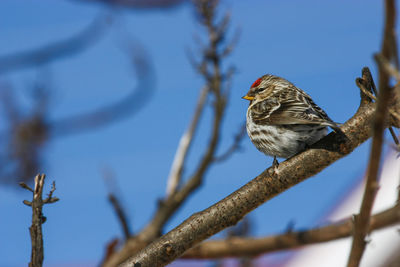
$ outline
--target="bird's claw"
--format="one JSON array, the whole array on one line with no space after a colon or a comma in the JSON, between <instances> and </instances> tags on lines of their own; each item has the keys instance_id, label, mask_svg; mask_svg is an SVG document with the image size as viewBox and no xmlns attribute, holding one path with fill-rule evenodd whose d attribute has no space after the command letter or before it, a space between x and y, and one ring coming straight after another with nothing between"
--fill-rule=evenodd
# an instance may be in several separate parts
<instances>
[{"instance_id":1,"label":"bird's claw","mask_svg":"<svg viewBox=\"0 0 400 267\"><path fill-rule=\"evenodd\" d=\"M272 166L274 174L278 174L279 172L278 167L279 169L279 163L277 159L275 158L277 157L274 157Z\"/></svg>"},{"instance_id":2,"label":"bird's claw","mask_svg":"<svg viewBox=\"0 0 400 267\"><path fill-rule=\"evenodd\" d=\"M279 163L276 157L274 157L273 161L273 165L272 165L275 169L275 167L279 167Z\"/></svg>"}]
</instances>

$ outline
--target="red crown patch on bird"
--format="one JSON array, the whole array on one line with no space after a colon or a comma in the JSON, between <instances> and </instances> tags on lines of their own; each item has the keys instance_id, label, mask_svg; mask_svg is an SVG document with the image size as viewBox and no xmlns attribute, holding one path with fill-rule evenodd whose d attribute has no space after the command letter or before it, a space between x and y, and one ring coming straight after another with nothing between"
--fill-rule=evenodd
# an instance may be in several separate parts
<instances>
[{"instance_id":1,"label":"red crown patch on bird","mask_svg":"<svg viewBox=\"0 0 400 267\"><path fill-rule=\"evenodd\" d=\"M261 82L261 78L258 78L251 86L251 88L258 86Z\"/></svg>"}]
</instances>

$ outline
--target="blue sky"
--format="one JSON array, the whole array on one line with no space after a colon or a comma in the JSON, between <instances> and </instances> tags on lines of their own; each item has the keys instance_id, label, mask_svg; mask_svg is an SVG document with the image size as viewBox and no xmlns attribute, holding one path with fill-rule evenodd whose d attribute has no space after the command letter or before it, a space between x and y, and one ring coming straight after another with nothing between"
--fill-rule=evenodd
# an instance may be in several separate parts
<instances>
[{"instance_id":1,"label":"blue sky","mask_svg":"<svg viewBox=\"0 0 400 267\"><path fill-rule=\"evenodd\" d=\"M45 206L44 212L48 220L44 225L45 247L45 266L79 265L95 265L102 257L105 244L113 238L121 235L119 226L112 210L106 199L107 190L102 178L102 167L107 166L114 171L134 230L138 230L148 221L156 206L156 200L164 195L167 175L180 137L190 120L198 94L203 82L200 76L194 72L186 56L185 48L195 48L193 34L203 33L193 16L191 5L185 4L175 9L150 11L117 10L118 22L109 29L104 38L84 52L49 64L43 68L52 74L52 99L50 117L55 120L69 115L91 110L127 95L136 83L127 54L121 48L122 32L126 31L146 48L153 62L155 73L151 86L155 91L149 99L142 99L148 103L137 115L96 131L55 139L45 147L43 172L47 174L48 182L56 179L57 189L55 195L62 199L57 204ZM239 27L241 31L240 41L227 63L236 66L227 115L223 127L223 140L220 151L229 146L235 133L245 118L247 103L240 98L260 75L270 73L285 77L307 92L336 122L344 122L356 111L359 101L359 93L354 81L363 66L368 66L375 72L372 56L380 47L383 12L381 1L296 1L223 1L222 7L232 11L232 30ZM283 231L291 220L297 229L312 226L354 185L364 172L369 148L365 143L352 154L329 167L323 172L266 203L250 214L256 236ZM103 5L84 4L80 1L22 1L2 0L0 6L0 56L36 47L73 35L88 25L95 16L106 9ZM213 167L208 173L203 187L193 194L167 225L169 230L193 213L205 208L226 196L268 167L272 160L257 151L246 137L243 143L244 150L236 154L228 161ZM0 260L0 266L24 266L30 256L30 242L28 228L30 224L30 210L20 202L30 196L20 188L0 187L0 209L3 215L0 219ZM28 113L31 103L27 88L41 70L29 69L13 72L0 78L13 84L21 106ZM191 153L188 173L193 169L207 142L210 112L202 120L199 134Z\"/></svg>"}]
</instances>

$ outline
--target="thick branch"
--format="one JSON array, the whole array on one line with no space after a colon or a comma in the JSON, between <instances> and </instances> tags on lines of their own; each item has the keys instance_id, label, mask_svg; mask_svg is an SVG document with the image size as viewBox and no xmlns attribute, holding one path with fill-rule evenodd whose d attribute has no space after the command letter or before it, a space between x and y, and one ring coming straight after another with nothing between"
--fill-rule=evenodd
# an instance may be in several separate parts
<instances>
[{"instance_id":1,"label":"thick branch","mask_svg":"<svg viewBox=\"0 0 400 267\"><path fill-rule=\"evenodd\" d=\"M375 112L375 104L364 100L356 114L343 125L342 129L347 137L344 141L340 135L332 133L314 145L310 149L283 162L279 165L278 174L270 168L266 170L247 184L216 204L201 212L194 214L180 225L145 248L125 262L122 266L132 266L136 263L140 263L142 267L149 266L163 266L180 256L187 250L205 239L230 226L234 225L243 218L246 214L265 202L295 185L316 174L337 160L352 152L355 148L368 139L371 133L371 121Z\"/></svg>"},{"instance_id":2,"label":"thick branch","mask_svg":"<svg viewBox=\"0 0 400 267\"><path fill-rule=\"evenodd\" d=\"M352 235L353 227L353 220L351 218L332 224L304 231L292 232L260 238L244 238L234 237L224 240L217 240L207 241L187 251L182 258L211 259L230 257L254 257L266 253L280 250L297 248L305 245L321 243L348 237ZM397 204L396 206L379 213L371 217L371 223L368 230L369 232L387 227L400 222L400 208Z\"/></svg>"}]
</instances>

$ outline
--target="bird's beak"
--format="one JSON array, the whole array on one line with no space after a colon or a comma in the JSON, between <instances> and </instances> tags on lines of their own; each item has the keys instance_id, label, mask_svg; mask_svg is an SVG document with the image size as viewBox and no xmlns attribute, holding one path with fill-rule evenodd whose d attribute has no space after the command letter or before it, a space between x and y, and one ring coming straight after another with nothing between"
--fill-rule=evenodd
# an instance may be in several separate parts
<instances>
[{"instance_id":1,"label":"bird's beak","mask_svg":"<svg viewBox=\"0 0 400 267\"><path fill-rule=\"evenodd\" d=\"M255 98L250 96L246 95L241 98L247 100L251 101Z\"/></svg>"}]
</instances>

